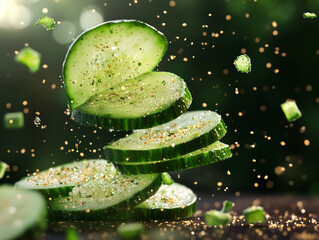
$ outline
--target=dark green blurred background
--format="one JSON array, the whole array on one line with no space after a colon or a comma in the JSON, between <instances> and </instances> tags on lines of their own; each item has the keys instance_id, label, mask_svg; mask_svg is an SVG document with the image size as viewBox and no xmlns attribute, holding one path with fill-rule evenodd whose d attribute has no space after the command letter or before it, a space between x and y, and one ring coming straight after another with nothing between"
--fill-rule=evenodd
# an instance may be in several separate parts
<instances>
[{"instance_id":1,"label":"dark green blurred background","mask_svg":"<svg viewBox=\"0 0 319 240\"><path fill-rule=\"evenodd\" d=\"M304 19L301 14L308 11L319 13L319 0L313 0L182 0L141 0L137 1L121 0L33 0L0 0L0 117L8 112L25 111L25 127L21 130L7 130L0 127L0 160L8 163L12 167L3 182L14 182L29 172L78 159L104 157L101 149L105 144L125 134L81 127L70 121L65 111L67 104L61 73L63 59L72 40L85 29L103 21L122 19L137 19L148 23L164 33L170 43L167 52L157 69L174 72L185 79L194 99L190 110L205 109L215 110L222 115L228 127L228 133L222 140L233 147L233 158L216 164L174 173L174 178L196 190L204 190L211 194L235 193L238 197L239 192L319 194L319 149L319 19ZM23 48L26 44L43 54L41 68L37 74L30 74L26 67L14 61L15 52ZM291 124L287 122L279 106L288 99L295 99L303 114L302 118ZM233 66L234 59L245 51L252 59L252 72L248 74L239 74ZM60 22L52 32L33 26L37 19L46 15ZM40 113L41 124L46 127L36 127L34 123L36 112Z\"/></svg>"}]
</instances>

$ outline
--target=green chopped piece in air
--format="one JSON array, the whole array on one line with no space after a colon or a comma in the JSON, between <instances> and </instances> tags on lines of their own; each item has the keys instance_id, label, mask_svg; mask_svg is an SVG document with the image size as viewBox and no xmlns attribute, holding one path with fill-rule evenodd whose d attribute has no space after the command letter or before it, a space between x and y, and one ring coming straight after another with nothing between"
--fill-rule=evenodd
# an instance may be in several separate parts
<instances>
[{"instance_id":1,"label":"green chopped piece in air","mask_svg":"<svg viewBox=\"0 0 319 240\"><path fill-rule=\"evenodd\" d=\"M8 167L9 166L5 163L1 161L0 162L0 179L2 179L4 177L6 170Z\"/></svg>"},{"instance_id":2,"label":"green chopped piece in air","mask_svg":"<svg viewBox=\"0 0 319 240\"><path fill-rule=\"evenodd\" d=\"M264 223L265 219L265 213L263 207L259 206L253 206L249 208L248 208L243 211L243 213L245 217L245 221L249 224L260 223Z\"/></svg>"},{"instance_id":3,"label":"green chopped piece in air","mask_svg":"<svg viewBox=\"0 0 319 240\"><path fill-rule=\"evenodd\" d=\"M317 15L314 13L306 12L304 13L303 14L303 18L309 18L314 19L312 18L317 18Z\"/></svg>"},{"instance_id":4,"label":"green chopped piece in air","mask_svg":"<svg viewBox=\"0 0 319 240\"><path fill-rule=\"evenodd\" d=\"M251 70L251 61L248 55L244 54L239 56L238 56L236 60L235 59L234 64L237 70L242 73L249 73Z\"/></svg>"},{"instance_id":5,"label":"green chopped piece in air","mask_svg":"<svg viewBox=\"0 0 319 240\"><path fill-rule=\"evenodd\" d=\"M226 200L225 202L224 200L222 212L227 213L229 213L231 211L235 204L233 202Z\"/></svg>"},{"instance_id":6,"label":"green chopped piece in air","mask_svg":"<svg viewBox=\"0 0 319 240\"><path fill-rule=\"evenodd\" d=\"M68 228L66 231L65 235L65 239L68 240L80 240L82 239L76 230L72 228Z\"/></svg>"},{"instance_id":7,"label":"green chopped piece in air","mask_svg":"<svg viewBox=\"0 0 319 240\"><path fill-rule=\"evenodd\" d=\"M232 219L231 215L229 213L225 213L220 211L215 210L211 210L206 212L204 218L205 216L205 220L207 224L207 225L212 226L224 226L230 223Z\"/></svg>"},{"instance_id":8,"label":"green chopped piece in air","mask_svg":"<svg viewBox=\"0 0 319 240\"><path fill-rule=\"evenodd\" d=\"M6 113L4 116L4 127L7 129L20 129L24 127L24 114L21 112L13 112L11 113Z\"/></svg>"},{"instance_id":9,"label":"green chopped piece in air","mask_svg":"<svg viewBox=\"0 0 319 240\"><path fill-rule=\"evenodd\" d=\"M122 239L134 239L139 238L144 230L144 225L140 223L130 223L122 225L117 228L117 231L119 235Z\"/></svg>"},{"instance_id":10,"label":"green chopped piece in air","mask_svg":"<svg viewBox=\"0 0 319 240\"><path fill-rule=\"evenodd\" d=\"M302 116L302 114L299 109L294 100L287 100L285 103L281 104L281 108L285 115L288 121L291 122L296 120Z\"/></svg>"},{"instance_id":11,"label":"green chopped piece in air","mask_svg":"<svg viewBox=\"0 0 319 240\"><path fill-rule=\"evenodd\" d=\"M15 61L23 64L28 67L30 72L32 73L36 73L39 69L41 61L41 54L35 50L29 47L24 47L15 57Z\"/></svg>"},{"instance_id":12,"label":"green chopped piece in air","mask_svg":"<svg viewBox=\"0 0 319 240\"><path fill-rule=\"evenodd\" d=\"M42 18L41 18L36 22L34 26L36 27L37 26L41 24L46 30L53 30L55 26L55 22L54 19L46 16Z\"/></svg>"},{"instance_id":13,"label":"green chopped piece in air","mask_svg":"<svg viewBox=\"0 0 319 240\"><path fill-rule=\"evenodd\" d=\"M171 177L167 172L163 172L165 173L161 173L163 184L170 185L174 183L174 181Z\"/></svg>"},{"instance_id":14,"label":"green chopped piece in air","mask_svg":"<svg viewBox=\"0 0 319 240\"><path fill-rule=\"evenodd\" d=\"M234 205L234 203L226 200L223 204L223 209L220 211L215 210L207 211L205 214L205 220L208 226L224 226L230 223L232 219L231 215L229 213L233 207Z\"/></svg>"}]
</instances>

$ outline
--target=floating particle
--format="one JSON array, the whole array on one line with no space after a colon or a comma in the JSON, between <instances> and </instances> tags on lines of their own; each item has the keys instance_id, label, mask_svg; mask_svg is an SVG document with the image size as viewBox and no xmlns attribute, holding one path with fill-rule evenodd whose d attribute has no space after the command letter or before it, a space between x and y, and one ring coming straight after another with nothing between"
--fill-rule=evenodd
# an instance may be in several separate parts
<instances>
[{"instance_id":1,"label":"floating particle","mask_svg":"<svg viewBox=\"0 0 319 240\"><path fill-rule=\"evenodd\" d=\"M15 61L23 64L28 67L30 72L32 73L36 73L39 69L41 60L41 54L35 50L29 47L24 47L15 57Z\"/></svg>"},{"instance_id":2,"label":"floating particle","mask_svg":"<svg viewBox=\"0 0 319 240\"><path fill-rule=\"evenodd\" d=\"M46 16L42 18L41 18L36 22L34 26L37 27L35 26L41 25L47 30L53 30L55 26L55 24L56 24L54 19Z\"/></svg>"},{"instance_id":3,"label":"floating particle","mask_svg":"<svg viewBox=\"0 0 319 240\"><path fill-rule=\"evenodd\" d=\"M303 18L309 19L308 18L314 19L312 18L317 18L317 15L314 13L306 12L304 13L303 14Z\"/></svg>"},{"instance_id":4,"label":"floating particle","mask_svg":"<svg viewBox=\"0 0 319 240\"><path fill-rule=\"evenodd\" d=\"M251 61L248 55L244 54L239 56L238 56L236 60L235 59L234 64L237 70L242 73L249 73L251 70Z\"/></svg>"},{"instance_id":5,"label":"floating particle","mask_svg":"<svg viewBox=\"0 0 319 240\"><path fill-rule=\"evenodd\" d=\"M232 218L230 214L229 213L233 207L234 205L234 203L229 201L224 201L223 205L223 209L220 211L215 210L211 210L206 212L204 217L207 224L207 225L212 226L225 226L225 225L230 223Z\"/></svg>"},{"instance_id":6,"label":"floating particle","mask_svg":"<svg viewBox=\"0 0 319 240\"><path fill-rule=\"evenodd\" d=\"M265 214L264 209L260 206L251 206L253 207L248 208L243 211L244 217L245 215L245 221L249 224L260 223L264 223L265 219Z\"/></svg>"},{"instance_id":7,"label":"floating particle","mask_svg":"<svg viewBox=\"0 0 319 240\"><path fill-rule=\"evenodd\" d=\"M24 127L24 114L21 112L13 112L11 113L6 113L4 116L4 127L7 129L20 129Z\"/></svg>"},{"instance_id":8,"label":"floating particle","mask_svg":"<svg viewBox=\"0 0 319 240\"><path fill-rule=\"evenodd\" d=\"M286 102L282 104L281 103L281 108L285 115L288 121L291 122L296 120L302 116L302 115L299 109L294 100L286 100Z\"/></svg>"},{"instance_id":9,"label":"floating particle","mask_svg":"<svg viewBox=\"0 0 319 240\"><path fill-rule=\"evenodd\" d=\"M128 224L124 224L118 227L117 230L118 233L122 239L137 239L140 237L144 230L144 225L140 223L126 223Z\"/></svg>"},{"instance_id":10,"label":"floating particle","mask_svg":"<svg viewBox=\"0 0 319 240\"><path fill-rule=\"evenodd\" d=\"M41 120L37 115L34 120L34 123L36 127L39 127L41 124Z\"/></svg>"},{"instance_id":11,"label":"floating particle","mask_svg":"<svg viewBox=\"0 0 319 240\"><path fill-rule=\"evenodd\" d=\"M276 175L280 175L284 173L286 169L284 168L286 167L278 166L274 169L274 171Z\"/></svg>"},{"instance_id":12,"label":"floating particle","mask_svg":"<svg viewBox=\"0 0 319 240\"><path fill-rule=\"evenodd\" d=\"M4 177L6 170L8 167L9 166L5 163L1 161L0 162L0 179L2 179Z\"/></svg>"}]
</instances>

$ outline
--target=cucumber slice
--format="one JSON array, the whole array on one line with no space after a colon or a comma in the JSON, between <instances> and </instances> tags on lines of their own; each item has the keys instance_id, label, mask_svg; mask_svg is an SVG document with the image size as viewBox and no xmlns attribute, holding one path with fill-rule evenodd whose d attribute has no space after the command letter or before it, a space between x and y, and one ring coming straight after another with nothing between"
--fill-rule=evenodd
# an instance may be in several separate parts
<instances>
[{"instance_id":1,"label":"cucumber slice","mask_svg":"<svg viewBox=\"0 0 319 240\"><path fill-rule=\"evenodd\" d=\"M136 78L123 81L122 83L95 94L84 103L72 111L72 117L78 124L86 126L95 126L120 130L126 130L146 128L152 127L173 120L187 110L191 104L192 98L190 93L183 79L174 74L166 72L151 72L140 75Z\"/></svg>"},{"instance_id":2,"label":"cucumber slice","mask_svg":"<svg viewBox=\"0 0 319 240\"><path fill-rule=\"evenodd\" d=\"M132 174L138 174L155 173L176 171L193 168L213 163L230 158L232 154L229 146L221 142L216 142L208 146L187 154L180 157L165 160L149 162L143 162L141 163L137 162L119 163L115 163L115 165L121 173Z\"/></svg>"},{"instance_id":3,"label":"cucumber slice","mask_svg":"<svg viewBox=\"0 0 319 240\"><path fill-rule=\"evenodd\" d=\"M33 239L37 237L46 227L46 207L45 202L42 196L38 193L33 191L23 190L18 190L9 185L2 185L0 188L0 240L9 240L18 238L21 239Z\"/></svg>"},{"instance_id":4,"label":"cucumber slice","mask_svg":"<svg viewBox=\"0 0 319 240\"><path fill-rule=\"evenodd\" d=\"M106 159L115 162L152 162L155 160L162 160L181 156L211 144L224 136L227 130L221 116L214 112L210 111L193 111L185 113L176 119L172 121L153 128L134 131L132 134L124 138L118 140L104 147Z\"/></svg>"},{"instance_id":5,"label":"cucumber slice","mask_svg":"<svg viewBox=\"0 0 319 240\"><path fill-rule=\"evenodd\" d=\"M192 190L183 185L176 183L169 185L165 185L163 184L156 194L134 208L130 211L124 212L115 217L124 220L140 220L144 221L149 220L173 220L184 219L192 216L196 210L196 203L197 199L196 195L192 191Z\"/></svg>"},{"instance_id":6,"label":"cucumber slice","mask_svg":"<svg viewBox=\"0 0 319 240\"><path fill-rule=\"evenodd\" d=\"M72 191L73 187L77 185L84 184L89 181L101 179L106 179L111 180L116 174L116 170L113 164L108 162L104 160L81 160L83 161L74 162L58 166L38 173L34 173L32 176L23 178L15 184L15 187L21 189L33 189L38 190L42 193L48 198L56 198L60 197L69 196L69 192Z\"/></svg>"},{"instance_id":7,"label":"cucumber slice","mask_svg":"<svg viewBox=\"0 0 319 240\"><path fill-rule=\"evenodd\" d=\"M160 174L135 175L136 176L127 175L123 175L119 172L113 179L96 182L92 181L84 185L74 187L69 197L55 199L51 201L49 207L52 219L59 220L101 220L106 219L118 212L128 210L149 198L151 196L155 194L162 184L162 179Z\"/></svg>"},{"instance_id":8,"label":"cucumber slice","mask_svg":"<svg viewBox=\"0 0 319 240\"><path fill-rule=\"evenodd\" d=\"M99 92L112 87L129 79L134 78L144 73L152 71L161 60L166 51L168 43L164 35L152 27L142 22L134 20L123 20L119 21L114 21L106 22L81 34L73 43L70 47L65 59L63 66L63 73L66 90L71 110L86 102L90 97Z\"/></svg>"}]
</instances>

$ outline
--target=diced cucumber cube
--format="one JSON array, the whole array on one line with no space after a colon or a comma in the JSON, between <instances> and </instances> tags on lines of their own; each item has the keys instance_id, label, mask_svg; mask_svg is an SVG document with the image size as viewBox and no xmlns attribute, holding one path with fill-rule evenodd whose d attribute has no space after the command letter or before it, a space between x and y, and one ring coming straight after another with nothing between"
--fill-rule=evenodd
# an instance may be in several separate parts
<instances>
[{"instance_id":1,"label":"diced cucumber cube","mask_svg":"<svg viewBox=\"0 0 319 240\"><path fill-rule=\"evenodd\" d=\"M255 206L248 208L243 211L245 217L245 221L249 224L260 223L264 223L265 219L265 214L264 209L260 206Z\"/></svg>"},{"instance_id":2,"label":"diced cucumber cube","mask_svg":"<svg viewBox=\"0 0 319 240\"><path fill-rule=\"evenodd\" d=\"M7 129L19 129L24 127L24 114L21 112L13 112L11 113L6 113L4 116L4 127Z\"/></svg>"},{"instance_id":3,"label":"diced cucumber cube","mask_svg":"<svg viewBox=\"0 0 319 240\"><path fill-rule=\"evenodd\" d=\"M282 104L281 105L282 111L283 111L286 117L289 122L294 121L301 117L302 115L302 114L299 109L297 105L296 106L296 102L292 100L289 100Z\"/></svg>"}]
</instances>

